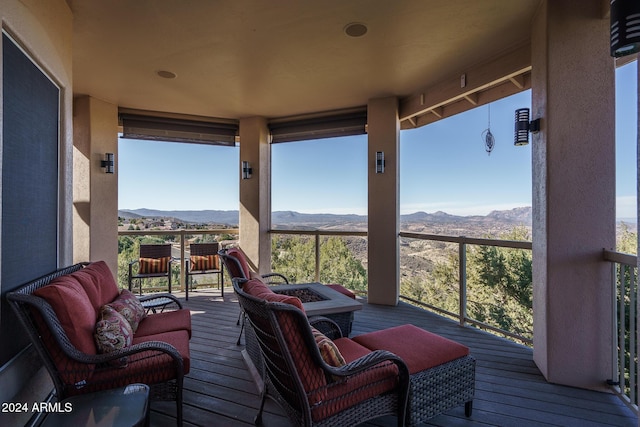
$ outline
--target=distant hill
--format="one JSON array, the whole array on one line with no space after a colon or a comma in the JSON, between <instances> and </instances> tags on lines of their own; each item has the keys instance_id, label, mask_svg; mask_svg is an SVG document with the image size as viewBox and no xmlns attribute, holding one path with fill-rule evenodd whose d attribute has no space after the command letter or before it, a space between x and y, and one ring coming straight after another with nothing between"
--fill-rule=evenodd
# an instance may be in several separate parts
<instances>
[{"instance_id":1,"label":"distant hill","mask_svg":"<svg viewBox=\"0 0 640 427\"><path fill-rule=\"evenodd\" d=\"M532 220L531 207L522 207L509 210L494 211L485 216L463 216L451 215L441 211L433 213L419 212L401 216L401 222L406 224L417 223L468 223L501 222L518 225L530 225ZM237 226L239 221L239 211L206 210L196 211L166 211L147 209L136 209L134 210L119 210L118 215L126 219L135 219L143 217L150 218L174 218L185 222L196 223L209 223L222 224L230 226ZM275 225L308 226L334 226L342 224L366 224L368 216L352 214L341 215L337 214L308 214L291 211L278 211L272 213L272 220Z\"/></svg>"}]
</instances>

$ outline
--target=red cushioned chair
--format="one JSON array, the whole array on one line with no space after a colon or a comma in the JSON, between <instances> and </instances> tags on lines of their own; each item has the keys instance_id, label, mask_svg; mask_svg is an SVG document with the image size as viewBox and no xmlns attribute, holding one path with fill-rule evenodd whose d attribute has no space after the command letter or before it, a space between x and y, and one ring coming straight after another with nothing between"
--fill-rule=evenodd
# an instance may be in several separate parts
<instances>
[{"instance_id":1,"label":"red cushioned chair","mask_svg":"<svg viewBox=\"0 0 640 427\"><path fill-rule=\"evenodd\" d=\"M268 395L282 406L294 426L334 425L338 426L358 424L381 416L396 415L399 427L404 425L409 380L407 367L403 361L392 353L383 350L371 351L347 338L341 338L340 330L335 323L328 334L340 348L346 364L337 368L326 363L321 354L309 320L303 311L299 299L296 304L286 302L295 298L272 293L274 300L270 302L268 292L261 291L261 297L251 295L242 289L247 284L258 280L233 279L233 285L241 306L246 314L248 325L247 335L254 333L262 357L264 385L261 404L255 422L260 423L265 400ZM331 325L331 321L324 318L323 323Z\"/></svg>"}]
</instances>

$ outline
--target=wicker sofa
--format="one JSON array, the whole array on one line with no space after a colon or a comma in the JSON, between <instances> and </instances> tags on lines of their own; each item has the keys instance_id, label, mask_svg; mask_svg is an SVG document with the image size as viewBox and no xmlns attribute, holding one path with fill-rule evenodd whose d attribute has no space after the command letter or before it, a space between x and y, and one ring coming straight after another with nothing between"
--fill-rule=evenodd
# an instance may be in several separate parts
<instances>
[{"instance_id":1,"label":"wicker sofa","mask_svg":"<svg viewBox=\"0 0 640 427\"><path fill-rule=\"evenodd\" d=\"M61 400L70 396L125 386L131 383L143 383L151 385L151 399L175 400L178 426L182 424L182 392L183 378L190 368L189 341L191 334L191 313L183 308L176 298L168 294L150 295L138 299L126 290L119 290L107 265L100 261L92 263L81 263L58 270L24 285L7 294L7 299L14 310L53 380L57 399ZM150 314L148 308L163 307L162 312Z\"/></svg>"}]
</instances>

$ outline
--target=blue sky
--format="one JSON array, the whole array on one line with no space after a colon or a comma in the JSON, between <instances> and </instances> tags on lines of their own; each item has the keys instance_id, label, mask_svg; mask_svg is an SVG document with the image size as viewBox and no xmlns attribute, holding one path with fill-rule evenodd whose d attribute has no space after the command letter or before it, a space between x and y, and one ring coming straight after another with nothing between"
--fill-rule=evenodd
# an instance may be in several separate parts
<instances>
[{"instance_id":1,"label":"blue sky","mask_svg":"<svg viewBox=\"0 0 640 427\"><path fill-rule=\"evenodd\" d=\"M514 112L518 108L531 107L530 92L527 91L417 129L400 132L400 213L444 211L451 214L464 215L486 214L491 211L531 205L531 145L517 147L513 145ZM120 139L118 161L120 209L147 208L165 210L238 210L239 148L233 147L128 140ZM347 213L366 214L367 192L366 136L326 139L272 145L272 207L273 211L288 210L309 213ZM618 69L617 118L617 217L628 218L636 216L636 177L637 61ZM489 127L489 108L490 112L490 127L497 143L489 156L485 150L481 132Z\"/></svg>"}]
</instances>

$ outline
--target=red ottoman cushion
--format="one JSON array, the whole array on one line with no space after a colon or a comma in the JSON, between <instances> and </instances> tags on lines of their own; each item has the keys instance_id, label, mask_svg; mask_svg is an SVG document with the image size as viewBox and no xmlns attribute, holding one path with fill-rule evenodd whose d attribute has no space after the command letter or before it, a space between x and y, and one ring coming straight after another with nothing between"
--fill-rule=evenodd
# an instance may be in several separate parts
<instances>
[{"instance_id":1,"label":"red ottoman cushion","mask_svg":"<svg viewBox=\"0 0 640 427\"><path fill-rule=\"evenodd\" d=\"M470 350L466 346L433 333L428 332L413 325L408 324L360 335L352 339L358 343L372 350L387 350L397 355L407 364L410 375L468 355Z\"/></svg>"}]
</instances>

